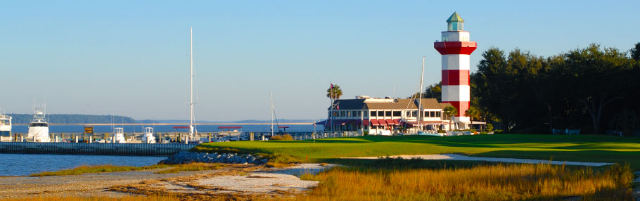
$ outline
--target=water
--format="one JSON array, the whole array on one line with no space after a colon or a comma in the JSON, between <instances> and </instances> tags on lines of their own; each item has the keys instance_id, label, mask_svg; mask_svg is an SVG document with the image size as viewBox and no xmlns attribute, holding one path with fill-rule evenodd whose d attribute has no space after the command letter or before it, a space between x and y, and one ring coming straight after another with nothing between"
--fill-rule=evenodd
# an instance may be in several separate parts
<instances>
[{"instance_id":1,"label":"water","mask_svg":"<svg viewBox=\"0 0 640 201\"><path fill-rule=\"evenodd\" d=\"M167 157L128 156L81 155L57 155L35 154L0 154L0 176L23 176L46 171L53 171L72 168L82 165L94 165L109 164L123 166L143 166L155 164ZM84 130L84 126L78 125L52 125L50 128L50 133L82 133ZM312 125L288 125L287 132L307 132L320 131L324 128L321 125L316 128ZM242 132L270 132L271 126L269 125L242 125ZM159 133L168 132L189 132L185 129L173 129L174 125L155 125L153 131ZM201 125L197 127L198 132L210 132L219 131L218 127L223 126L238 126L236 125ZM94 126L94 133L108 133L112 132L112 126ZM28 133L28 126L24 125L15 125L11 128L13 133ZM143 132L143 126L115 126L119 127L123 127L126 132Z\"/></svg>"},{"instance_id":2,"label":"water","mask_svg":"<svg viewBox=\"0 0 640 201\"><path fill-rule=\"evenodd\" d=\"M84 126L80 125L50 125L50 133L82 133L84 130ZM268 125L242 125L242 132L270 132L272 126ZM145 127L153 127L155 132L188 132L188 129L173 129L174 125L158 125L154 126L150 125L146 125ZM312 125L286 125L290 127L285 130L288 132L314 132L314 126ZM236 125L199 125L197 128L198 132L208 133L209 132L219 131L218 127L225 126L238 126ZM141 132L145 129L141 126L126 125L124 126L115 125L115 127L123 127L125 132L129 133L132 132ZM108 133L112 132L112 126L108 125L109 126L94 126L94 133ZM15 125L11 128L13 133L28 133L28 125ZM324 128L319 124L315 130L320 131ZM274 126L274 130L278 131L277 126ZM179 126L186 126L184 125L176 125Z\"/></svg>"},{"instance_id":3,"label":"water","mask_svg":"<svg viewBox=\"0 0 640 201\"><path fill-rule=\"evenodd\" d=\"M161 160L166 159L166 157L142 156L129 156L81 155L59 155L37 154L0 154L0 176L24 176L45 171L55 171L64 169L68 169L83 165L101 165L108 164L120 166L144 166L156 164Z\"/></svg>"}]
</instances>

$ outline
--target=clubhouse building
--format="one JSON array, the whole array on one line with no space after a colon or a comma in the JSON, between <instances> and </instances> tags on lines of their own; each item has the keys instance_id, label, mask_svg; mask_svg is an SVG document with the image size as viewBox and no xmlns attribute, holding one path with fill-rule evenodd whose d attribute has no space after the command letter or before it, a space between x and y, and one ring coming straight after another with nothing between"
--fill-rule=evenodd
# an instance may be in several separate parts
<instances>
[{"instance_id":1,"label":"clubhouse building","mask_svg":"<svg viewBox=\"0 0 640 201\"><path fill-rule=\"evenodd\" d=\"M373 98L366 96L358 96L354 99L345 99L335 100L333 106L328 109L328 119L317 123L325 126L325 131L354 131L362 134L367 133L371 135L390 135L398 133L417 133L417 131L427 131L448 130L449 126L449 122L444 112L444 108L452 105L448 103L439 103L435 98L411 99ZM421 103L422 107L418 107Z\"/></svg>"}]
</instances>

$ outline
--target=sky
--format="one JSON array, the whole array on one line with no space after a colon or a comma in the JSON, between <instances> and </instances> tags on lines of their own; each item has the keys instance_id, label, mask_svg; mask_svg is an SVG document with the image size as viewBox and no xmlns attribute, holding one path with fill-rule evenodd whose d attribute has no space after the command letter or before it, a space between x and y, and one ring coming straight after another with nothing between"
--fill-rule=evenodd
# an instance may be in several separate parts
<instances>
[{"instance_id":1,"label":"sky","mask_svg":"<svg viewBox=\"0 0 640 201\"><path fill-rule=\"evenodd\" d=\"M465 30L471 32L471 40L478 42L478 48L471 56L471 72L476 71L483 52L494 46L507 52L517 48L542 56L552 56L594 43L627 51L640 41L639 13L640 1L398 1L359 0L297 1L293 0L249 1L84 1L0 1L0 107L3 113L32 113L33 102L46 104L48 114L108 114L129 116L138 119L189 119L189 29L193 26L193 42L195 78L196 120L227 121L255 119L266 120L271 118L271 91L278 119L325 119L329 102L325 92L332 82L343 89L343 100L360 95L405 98L418 91L422 58L426 56L425 87L441 80L441 57L432 45L446 29L446 19L455 11L465 20Z\"/></svg>"}]
</instances>

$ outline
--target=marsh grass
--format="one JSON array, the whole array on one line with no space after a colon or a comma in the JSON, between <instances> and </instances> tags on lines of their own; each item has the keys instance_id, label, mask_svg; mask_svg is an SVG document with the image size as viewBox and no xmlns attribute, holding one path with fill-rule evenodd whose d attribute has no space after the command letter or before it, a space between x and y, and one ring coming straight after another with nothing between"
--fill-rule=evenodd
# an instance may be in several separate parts
<instances>
[{"instance_id":1,"label":"marsh grass","mask_svg":"<svg viewBox=\"0 0 640 201\"><path fill-rule=\"evenodd\" d=\"M387 169L373 168L369 169L340 167L314 175L302 175L303 179L320 181L320 185L307 194L294 198L298 200L562 200L570 198L578 198L582 200L633 200L631 185L633 175L628 165L620 165L616 164L603 170L596 171L587 167L570 167L545 164L496 164L494 165L479 165L468 168L425 169Z\"/></svg>"},{"instance_id":2,"label":"marsh grass","mask_svg":"<svg viewBox=\"0 0 640 201\"><path fill-rule=\"evenodd\" d=\"M215 170L223 168L223 165L218 163L188 163L190 164L186 164L174 165L167 169L154 172L157 174L162 174L177 173L185 171L198 171L211 170Z\"/></svg>"},{"instance_id":3,"label":"marsh grass","mask_svg":"<svg viewBox=\"0 0 640 201\"><path fill-rule=\"evenodd\" d=\"M177 173L185 171L197 171L212 170L221 169L224 165L217 163L190 163L188 164L172 165L168 165L164 164L138 167L130 166L99 165L91 166L84 165L80 166L70 169L48 172L43 172L30 175L32 177L54 176L77 175L91 173L123 172L124 171L137 171L142 170L161 169L166 168L166 169L155 172L157 174L162 174Z\"/></svg>"},{"instance_id":4,"label":"marsh grass","mask_svg":"<svg viewBox=\"0 0 640 201\"><path fill-rule=\"evenodd\" d=\"M155 165L139 167L131 166L125 166L103 165L95 165L93 166L83 165L70 169L55 171L49 171L33 174L29 176L35 177L52 176L78 175L89 173L99 173L112 172L133 171L144 170L162 168L169 167L169 165Z\"/></svg>"}]
</instances>

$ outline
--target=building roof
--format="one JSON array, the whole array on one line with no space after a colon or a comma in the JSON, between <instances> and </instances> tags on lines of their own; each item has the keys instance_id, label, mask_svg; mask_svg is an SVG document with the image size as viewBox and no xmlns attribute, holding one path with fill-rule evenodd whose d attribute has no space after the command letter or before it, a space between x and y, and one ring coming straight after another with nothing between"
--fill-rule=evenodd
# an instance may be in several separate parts
<instances>
[{"instance_id":1,"label":"building roof","mask_svg":"<svg viewBox=\"0 0 640 201\"><path fill-rule=\"evenodd\" d=\"M340 110L359 110L363 109L376 110L382 110L386 109L391 110L417 109L419 100L417 99L344 99L340 100L335 100L334 104L337 104ZM442 109L448 106L452 105L448 103L440 103L434 98L423 98L421 102L424 109Z\"/></svg>"},{"instance_id":2,"label":"building roof","mask_svg":"<svg viewBox=\"0 0 640 201\"><path fill-rule=\"evenodd\" d=\"M458 12L454 12L448 19L447 22L464 22L464 20L456 13Z\"/></svg>"}]
</instances>

